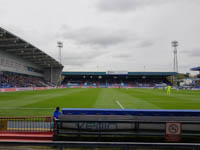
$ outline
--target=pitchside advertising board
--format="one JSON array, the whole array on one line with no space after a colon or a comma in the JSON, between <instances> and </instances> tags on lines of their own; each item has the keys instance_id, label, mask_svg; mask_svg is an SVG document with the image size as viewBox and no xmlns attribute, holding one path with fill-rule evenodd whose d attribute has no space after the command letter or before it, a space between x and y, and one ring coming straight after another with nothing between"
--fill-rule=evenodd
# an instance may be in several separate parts
<instances>
[{"instance_id":1,"label":"pitchside advertising board","mask_svg":"<svg viewBox=\"0 0 200 150\"><path fill-rule=\"evenodd\" d=\"M26 87L28 88L3 88L1 89L0 87L0 92L9 92L22 91L27 91L38 90L42 90L53 89L56 87L33 87L35 88L31 87ZM63 88L61 87L60 87L58 88Z\"/></svg>"},{"instance_id":2,"label":"pitchside advertising board","mask_svg":"<svg viewBox=\"0 0 200 150\"><path fill-rule=\"evenodd\" d=\"M167 121L166 126L165 138L167 142L180 142L181 140L182 128L181 123L175 122L168 122Z\"/></svg>"}]
</instances>

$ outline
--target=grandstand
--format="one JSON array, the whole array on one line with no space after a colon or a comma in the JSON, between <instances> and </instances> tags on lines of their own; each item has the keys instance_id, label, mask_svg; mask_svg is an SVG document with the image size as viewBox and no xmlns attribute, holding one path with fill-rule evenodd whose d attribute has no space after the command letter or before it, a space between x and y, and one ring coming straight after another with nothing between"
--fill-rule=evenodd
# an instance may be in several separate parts
<instances>
[{"instance_id":1,"label":"grandstand","mask_svg":"<svg viewBox=\"0 0 200 150\"><path fill-rule=\"evenodd\" d=\"M47 142L50 144L57 140L64 140L76 142L78 141L87 142L100 141L117 142L128 142L126 141L152 142L152 138L154 142L181 142L181 140L189 142L199 141L200 130L199 127L200 110L183 110L186 109L199 109L199 91L185 91L173 90L172 96L166 94L166 90L152 89L151 88L163 88L172 84L169 78L178 74L175 72L138 72L118 71L96 72L62 72L63 66L50 56L34 46L4 29L0 28L0 92L6 92L1 94L0 98L3 102L1 106L0 131L0 142L7 141L11 143L15 140L20 143L32 141L40 143ZM34 89L48 89L42 87L51 87L56 85L62 79L62 86L70 88L83 88L81 89L56 89L48 91L35 91L12 93L12 96L7 96L11 93L6 93L14 88L19 90ZM62 114L52 123L52 110L58 106L62 108ZM169 129L174 129L174 124L180 132L167 134ZM131 89L127 90L129 88L148 88L150 89ZM84 88L100 88L98 89L82 89ZM61 71L63 78L60 78ZM115 89L107 89L109 88L117 88ZM178 139L174 139L178 136Z\"/></svg>"},{"instance_id":2,"label":"grandstand","mask_svg":"<svg viewBox=\"0 0 200 150\"><path fill-rule=\"evenodd\" d=\"M118 88L123 87L127 88L132 87L155 87L162 86L171 85L171 82L166 77L173 76L177 73L173 72L137 72L113 71L109 71L107 72L63 72L62 74L64 77L64 81L63 79L62 85L68 87L98 87L105 88L103 87Z\"/></svg>"},{"instance_id":3,"label":"grandstand","mask_svg":"<svg viewBox=\"0 0 200 150\"><path fill-rule=\"evenodd\" d=\"M200 66L198 67L191 68L192 71L199 71L199 76L200 74ZM199 77L200 79L200 76Z\"/></svg>"},{"instance_id":4,"label":"grandstand","mask_svg":"<svg viewBox=\"0 0 200 150\"><path fill-rule=\"evenodd\" d=\"M192 71L199 71L199 75L198 73L197 77L194 82L195 82L196 87L200 88L200 66L198 67L191 68Z\"/></svg>"},{"instance_id":5,"label":"grandstand","mask_svg":"<svg viewBox=\"0 0 200 150\"><path fill-rule=\"evenodd\" d=\"M23 87L44 87L57 85L60 74L62 71L63 67L60 63L50 56L41 50L29 43L19 37L0 27L0 88Z\"/></svg>"}]
</instances>

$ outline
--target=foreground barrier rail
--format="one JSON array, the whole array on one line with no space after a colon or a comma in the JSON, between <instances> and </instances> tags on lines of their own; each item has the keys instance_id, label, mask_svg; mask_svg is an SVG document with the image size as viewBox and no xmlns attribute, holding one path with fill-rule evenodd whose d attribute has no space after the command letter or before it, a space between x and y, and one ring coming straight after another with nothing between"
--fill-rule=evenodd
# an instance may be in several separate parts
<instances>
[{"instance_id":1,"label":"foreground barrier rail","mask_svg":"<svg viewBox=\"0 0 200 150\"><path fill-rule=\"evenodd\" d=\"M72 138L75 140L77 139L86 140L89 138L94 141L96 140L103 141L120 141L119 138L123 141L150 141L154 140L154 142L168 141L168 142L172 141L181 142L179 141L186 142L194 142L194 139L197 143L200 138L200 121L196 120L200 117L191 117L187 118L169 117L140 117L121 115L61 115L57 121L56 119L55 126L55 138L58 140L66 140Z\"/></svg>"},{"instance_id":2,"label":"foreground barrier rail","mask_svg":"<svg viewBox=\"0 0 200 150\"><path fill-rule=\"evenodd\" d=\"M83 137L96 137L103 140L108 137L117 137L116 140L126 137L137 138L142 137L140 141L144 141L143 137L155 137L155 141L164 141L162 140L177 142L183 141L187 142L187 140L194 142L194 140L199 141L200 139L200 110L168 110L146 109L98 109L76 108L62 108L62 114L56 122L55 135L60 139L66 139L70 136ZM147 139L150 141L153 139Z\"/></svg>"},{"instance_id":3,"label":"foreground barrier rail","mask_svg":"<svg viewBox=\"0 0 200 150\"><path fill-rule=\"evenodd\" d=\"M164 136L166 131L166 121L140 121L136 120L114 121L104 121L78 120L74 121L70 120L57 120L56 122L56 126L55 130L57 135L61 134L88 135L100 135L98 136L107 135L137 135L156 136ZM181 123L182 129L182 135L185 136L200 136L200 121L182 121L178 123Z\"/></svg>"},{"instance_id":4,"label":"foreground barrier rail","mask_svg":"<svg viewBox=\"0 0 200 150\"><path fill-rule=\"evenodd\" d=\"M0 134L3 133L4 133L23 132L32 132L30 133L39 132L46 132L53 131L52 126L52 118L48 116L43 116L45 117L0 117Z\"/></svg>"}]
</instances>

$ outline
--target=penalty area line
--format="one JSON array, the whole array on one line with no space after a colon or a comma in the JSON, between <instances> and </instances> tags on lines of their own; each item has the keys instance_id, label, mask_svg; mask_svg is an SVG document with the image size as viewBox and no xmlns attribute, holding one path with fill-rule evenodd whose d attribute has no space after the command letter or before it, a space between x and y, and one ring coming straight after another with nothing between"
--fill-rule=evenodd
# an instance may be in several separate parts
<instances>
[{"instance_id":1,"label":"penalty area line","mask_svg":"<svg viewBox=\"0 0 200 150\"><path fill-rule=\"evenodd\" d=\"M118 100L116 102L120 107L121 109L125 109L124 108Z\"/></svg>"}]
</instances>

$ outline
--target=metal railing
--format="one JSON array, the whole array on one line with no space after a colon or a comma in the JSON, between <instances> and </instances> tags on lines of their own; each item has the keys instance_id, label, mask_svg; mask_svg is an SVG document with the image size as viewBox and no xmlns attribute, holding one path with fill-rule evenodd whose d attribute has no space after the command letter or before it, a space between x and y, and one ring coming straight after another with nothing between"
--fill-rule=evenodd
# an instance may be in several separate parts
<instances>
[{"instance_id":1,"label":"metal railing","mask_svg":"<svg viewBox=\"0 0 200 150\"><path fill-rule=\"evenodd\" d=\"M142 121L128 120L106 121L100 120L102 121L81 120L56 120L55 125L56 125L55 130L55 134L59 136L64 134L67 135L94 135L101 136L105 135L124 136L160 136L164 137L165 136L166 126L167 121ZM187 136L200 137L200 121L179 121L182 125L182 136Z\"/></svg>"},{"instance_id":2,"label":"metal railing","mask_svg":"<svg viewBox=\"0 0 200 150\"><path fill-rule=\"evenodd\" d=\"M53 131L52 124L53 124L52 119L52 117L47 116L37 117L33 116L35 117L0 117L0 135L1 133L10 132L8 133L17 132L32 132L30 133L39 132L46 132Z\"/></svg>"}]
</instances>

